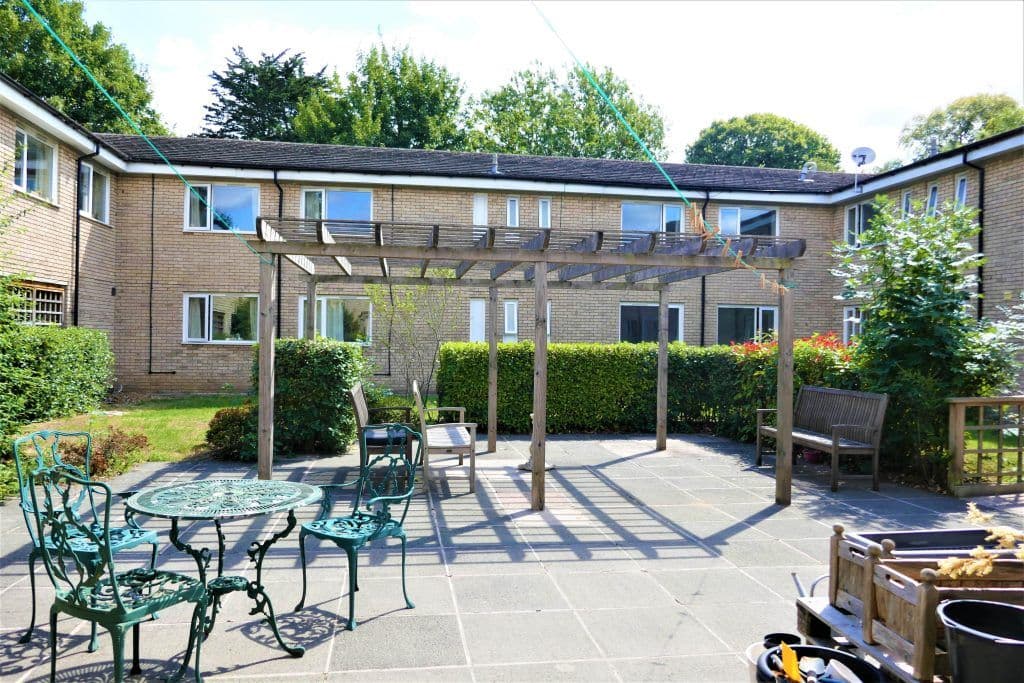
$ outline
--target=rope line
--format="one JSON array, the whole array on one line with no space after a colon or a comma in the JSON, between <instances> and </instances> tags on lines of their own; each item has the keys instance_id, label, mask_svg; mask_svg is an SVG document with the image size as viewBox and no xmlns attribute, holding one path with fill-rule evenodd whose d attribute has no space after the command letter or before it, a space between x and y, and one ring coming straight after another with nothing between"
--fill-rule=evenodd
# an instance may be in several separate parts
<instances>
[{"instance_id":1,"label":"rope line","mask_svg":"<svg viewBox=\"0 0 1024 683\"><path fill-rule=\"evenodd\" d=\"M25 7L34 18L60 46L113 106L134 131L140 136L186 187L192 196L199 200L211 212L214 224L218 221L228 229L244 246L261 260L265 261L264 257L254 249L238 230L231 226L230 221L214 208L179 171L176 167L123 108L117 100L108 91L72 49L67 45L50 25L48 21L38 12L29 0L20 0Z\"/></svg>"}]
</instances>

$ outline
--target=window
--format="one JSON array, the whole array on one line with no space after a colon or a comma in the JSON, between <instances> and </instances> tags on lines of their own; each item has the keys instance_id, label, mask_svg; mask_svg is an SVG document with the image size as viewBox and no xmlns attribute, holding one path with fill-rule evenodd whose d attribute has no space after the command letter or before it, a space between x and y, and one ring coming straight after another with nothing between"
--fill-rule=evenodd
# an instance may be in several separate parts
<instances>
[{"instance_id":1,"label":"window","mask_svg":"<svg viewBox=\"0 0 1024 683\"><path fill-rule=\"evenodd\" d=\"M844 343L848 343L856 336L860 335L862 327L863 319L861 308L859 306L843 307L843 339Z\"/></svg>"},{"instance_id":2,"label":"window","mask_svg":"<svg viewBox=\"0 0 1024 683\"><path fill-rule=\"evenodd\" d=\"M682 226L682 206L674 204L632 203L622 203L622 230L653 232L681 232Z\"/></svg>"},{"instance_id":3,"label":"window","mask_svg":"<svg viewBox=\"0 0 1024 683\"><path fill-rule=\"evenodd\" d=\"M719 211L719 223L721 234L726 235L756 235L773 236L777 234L777 210L754 207L721 207Z\"/></svg>"},{"instance_id":4,"label":"window","mask_svg":"<svg viewBox=\"0 0 1024 683\"><path fill-rule=\"evenodd\" d=\"M370 221L372 217L372 192L368 190L339 190L319 188L315 189L304 189L301 211L301 217L308 219L324 219L330 221ZM345 233L365 235L371 231L371 225L367 223L328 224L328 229L335 234Z\"/></svg>"},{"instance_id":5,"label":"window","mask_svg":"<svg viewBox=\"0 0 1024 683\"><path fill-rule=\"evenodd\" d=\"M759 338L764 335L776 331L777 308L770 306L718 306L718 332L717 343L721 344L740 343Z\"/></svg>"},{"instance_id":6,"label":"window","mask_svg":"<svg viewBox=\"0 0 1024 683\"><path fill-rule=\"evenodd\" d=\"M929 189L926 212L928 216L934 216L937 210L938 204L938 185L932 185Z\"/></svg>"},{"instance_id":7,"label":"window","mask_svg":"<svg viewBox=\"0 0 1024 683\"><path fill-rule=\"evenodd\" d=\"M183 335L184 341L188 343L254 343L257 339L258 313L258 299L257 295L241 294L186 294L184 298Z\"/></svg>"},{"instance_id":8,"label":"window","mask_svg":"<svg viewBox=\"0 0 1024 683\"><path fill-rule=\"evenodd\" d=\"M966 205L967 201L967 178L964 174L956 178L955 185L955 202L957 206L962 207Z\"/></svg>"},{"instance_id":9,"label":"window","mask_svg":"<svg viewBox=\"0 0 1024 683\"><path fill-rule=\"evenodd\" d=\"M13 310L14 316L21 323L31 325L63 325L63 307L64 291L62 287L28 283L20 283L13 288L19 299Z\"/></svg>"},{"instance_id":10,"label":"window","mask_svg":"<svg viewBox=\"0 0 1024 683\"><path fill-rule=\"evenodd\" d=\"M514 342L518 341L518 300L508 300L504 302L504 313L503 342Z\"/></svg>"},{"instance_id":11,"label":"window","mask_svg":"<svg viewBox=\"0 0 1024 683\"><path fill-rule=\"evenodd\" d=\"M49 201L56 201L57 192L56 153L53 146L18 128L15 132L14 159L14 187L25 192L36 195Z\"/></svg>"},{"instance_id":12,"label":"window","mask_svg":"<svg viewBox=\"0 0 1024 683\"><path fill-rule=\"evenodd\" d=\"M314 323L314 331L321 336L331 339L369 345L372 340L372 307L369 299L362 297L317 296L316 313ZM298 338L304 337L305 327L306 297L299 297L298 318Z\"/></svg>"},{"instance_id":13,"label":"window","mask_svg":"<svg viewBox=\"0 0 1024 683\"><path fill-rule=\"evenodd\" d=\"M474 342L478 342L487 341L486 326L486 300L482 299L470 299L469 341Z\"/></svg>"},{"instance_id":14,"label":"window","mask_svg":"<svg viewBox=\"0 0 1024 683\"><path fill-rule=\"evenodd\" d=\"M901 210L904 217L911 215L912 211L912 193L909 191L905 191L902 196L902 201Z\"/></svg>"},{"instance_id":15,"label":"window","mask_svg":"<svg viewBox=\"0 0 1024 683\"><path fill-rule=\"evenodd\" d=\"M191 231L222 231L231 230L248 233L255 233L255 221L259 211L259 190L256 186L195 184L191 192L186 186L186 222L185 229Z\"/></svg>"},{"instance_id":16,"label":"window","mask_svg":"<svg viewBox=\"0 0 1024 683\"><path fill-rule=\"evenodd\" d=\"M516 197L507 197L507 218L506 225L509 227L519 227L519 199Z\"/></svg>"},{"instance_id":17,"label":"window","mask_svg":"<svg viewBox=\"0 0 1024 683\"><path fill-rule=\"evenodd\" d=\"M846 217L845 238L847 244L852 245L856 245L859 241L861 234L870 228L870 222L877 212L873 203L863 203L848 208Z\"/></svg>"},{"instance_id":18,"label":"window","mask_svg":"<svg viewBox=\"0 0 1024 683\"><path fill-rule=\"evenodd\" d=\"M538 228L551 228L551 200L547 198L542 198L538 200Z\"/></svg>"},{"instance_id":19,"label":"window","mask_svg":"<svg viewBox=\"0 0 1024 683\"><path fill-rule=\"evenodd\" d=\"M658 342L658 304L638 303L620 303L620 341L627 342ZM682 341L682 305L669 304L669 341Z\"/></svg>"},{"instance_id":20,"label":"window","mask_svg":"<svg viewBox=\"0 0 1024 683\"><path fill-rule=\"evenodd\" d=\"M109 176L88 163L82 163L79 178L79 209L82 214L104 223L109 222Z\"/></svg>"}]
</instances>

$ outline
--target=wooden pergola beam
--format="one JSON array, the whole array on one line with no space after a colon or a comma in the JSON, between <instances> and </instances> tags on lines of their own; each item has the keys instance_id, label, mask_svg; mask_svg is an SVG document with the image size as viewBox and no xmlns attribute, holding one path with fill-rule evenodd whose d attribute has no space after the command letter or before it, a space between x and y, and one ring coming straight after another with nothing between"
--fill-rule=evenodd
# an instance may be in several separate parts
<instances>
[{"instance_id":1,"label":"wooden pergola beam","mask_svg":"<svg viewBox=\"0 0 1024 683\"><path fill-rule=\"evenodd\" d=\"M323 220L318 220L316 230L318 243L325 244L335 244L335 241L330 233ZM333 257L336 263L346 276L353 273L351 264L346 257L336 255Z\"/></svg>"},{"instance_id":2,"label":"wooden pergola beam","mask_svg":"<svg viewBox=\"0 0 1024 683\"><path fill-rule=\"evenodd\" d=\"M667 442L668 347L669 339L669 319L668 288L663 288L659 291L658 308L658 315L659 325L657 367L656 402L656 450L667 450Z\"/></svg>"},{"instance_id":3,"label":"wooden pergola beam","mask_svg":"<svg viewBox=\"0 0 1024 683\"><path fill-rule=\"evenodd\" d=\"M263 220L258 220L256 224L256 231L258 239L268 242L279 243L283 244L287 242L270 224ZM283 253L283 256L307 274L311 276L315 274L315 264L307 257L300 255L289 253Z\"/></svg>"},{"instance_id":4,"label":"wooden pergola beam","mask_svg":"<svg viewBox=\"0 0 1024 683\"><path fill-rule=\"evenodd\" d=\"M534 351L533 416L531 446L531 509L537 511L543 510L545 506L546 436L547 390L547 276L535 278L535 304ZM539 272L546 273L548 264L541 262L537 265Z\"/></svg>"},{"instance_id":5,"label":"wooden pergola beam","mask_svg":"<svg viewBox=\"0 0 1024 683\"><path fill-rule=\"evenodd\" d=\"M571 251L582 253L593 253L599 251L603 243L604 235L604 231L599 230L585 237L575 244L570 247ZM527 281L532 281L535 275L536 269L536 265L532 265L524 269L524 279ZM548 271L554 271L561 267L559 264L548 264Z\"/></svg>"},{"instance_id":6,"label":"wooden pergola beam","mask_svg":"<svg viewBox=\"0 0 1024 683\"><path fill-rule=\"evenodd\" d=\"M498 336L497 312L498 304L498 288L492 284L489 288L487 322L487 331L489 352L488 359L488 452L497 452L497 400L498 378L497 350Z\"/></svg>"},{"instance_id":7,"label":"wooden pergola beam","mask_svg":"<svg viewBox=\"0 0 1024 683\"><path fill-rule=\"evenodd\" d=\"M605 254L613 256L620 254L635 254L652 253L657 244L657 233L648 233ZM584 262L578 262L580 265L573 265L561 269L559 273L559 281L566 281L602 270L602 261L591 260ZM616 263L608 265L624 265L634 267L642 264L634 263Z\"/></svg>"},{"instance_id":8,"label":"wooden pergola beam","mask_svg":"<svg viewBox=\"0 0 1024 683\"><path fill-rule=\"evenodd\" d=\"M480 235L474 243L474 248L481 250L488 250L493 247L495 239L495 229L489 226L484 233ZM467 259L459 263L455 269L455 278L460 279L470 270L475 266L478 259Z\"/></svg>"},{"instance_id":9,"label":"wooden pergola beam","mask_svg":"<svg viewBox=\"0 0 1024 683\"><path fill-rule=\"evenodd\" d=\"M493 286L503 290L531 290L534 286L532 282L519 279L504 279L494 280L479 278L468 278L458 279L447 277L425 277L393 275L387 278L377 275L355 275L351 276L331 275L317 275L317 282L323 284L331 283L368 284L387 284L409 286L449 286L456 285L486 289ZM594 283L589 280L564 282L558 281L549 281L548 285L549 289L575 290L607 290L658 291L662 285L650 283L631 284L626 282L610 282Z\"/></svg>"},{"instance_id":10,"label":"wooden pergola beam","mask_svg":"<svg viewBox=\"0 0 1024 683\"><path fill-rule=\"evenodd\" d=\"M259 309L258 332L259 346L258 355L258 479L268 480L272 478L274 435L275 355L276 305L276 277L277 269L276 260L262 255L259 266Z\"/></svg>"},{"instance_id":11,"label":"wooden pergola beam","mask_svg":"<svg viewBox=\"0 0 1024 683\"><path fill-rule=\"evenodd\" d=\"M434 225L427 243L427 248L434 248L438 246L440 233L440 225ZM420 268L420 276L421 278L426 276L427 269L431 259L423 259Z\"/></svg>"},{"instance_id":12,"label":"wooden pergola beam","mask_svg":"<svg viewBox=\"0 0 1024 683\"><path fill-rule=\"evenodd\" d=\"M793 354L794 337L793 302L793 290L779 289L779 319L777 323L778 334L777 399L776 478L776 503L785 506L791 504L792 486L792 432L794 415L793 390L794 359ZM779 270L778 279L780 284L789 280L790 270Z\"/></svg>"},{"instance_id":13,"label":"wooden pergola beam","mask_svg":"<svg viewBox=\"0 0 1024 683\"><path fill-rule=\"evenodd\" d=\"M550 229L542 229L520 248L527 251L544 251L549 247L551 233ZM518 262L512 261L500 262L492 266L490 273L490 278L495 281L504 274L518 265Z\"/></svg>"},{"instance_id":14,"label":"wooden pergola beam","mask_svg":"<svg viewBox=\"0 0 1024 683\"><path fill-rule=\"evenodd\" d=\"M384 245L382 224L376 223L374 226L374 238L377 245L382 246ZM390 274L389 263L388 265L387 257L381 256L379 259L379 263L383 277L387 278Z\"/></svg>"}]
</instances>

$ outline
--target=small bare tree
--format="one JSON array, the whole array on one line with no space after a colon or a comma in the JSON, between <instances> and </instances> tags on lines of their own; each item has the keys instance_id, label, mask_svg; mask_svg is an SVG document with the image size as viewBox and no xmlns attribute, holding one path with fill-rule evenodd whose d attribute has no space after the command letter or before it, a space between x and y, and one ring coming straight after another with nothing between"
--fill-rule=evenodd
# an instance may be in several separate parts
<instances>
[{"instance_id":1,"label":"small bare tree","mask_svg":"<svg viewBox=\"0 0 1024 683\"><path fill-rule=\"evenodd\" d=\"M463 307L466 298L452 283L433 286L421 285L366 285L366 290L374 309L375 318L387 326L383 344L397 360L404 379L406 394L411 394L412 380L418 380L423 394L429 394L432 387L441 344L456 323L458 311ZM446 269L434 269L427 272L428 277L444 279L452 278L455 273Z\"/></svg>"}]
</instances>

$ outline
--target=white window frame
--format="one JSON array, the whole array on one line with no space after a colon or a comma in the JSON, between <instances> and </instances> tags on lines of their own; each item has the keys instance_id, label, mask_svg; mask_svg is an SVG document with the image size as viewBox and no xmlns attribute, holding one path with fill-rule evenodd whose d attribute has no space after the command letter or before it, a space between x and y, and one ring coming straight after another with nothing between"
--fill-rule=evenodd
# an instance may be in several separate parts
<instances>
[{"instance_id":1,"label":"white window frame","mask_svg":"<svg viewBox=\"0 0 1024 683\"><path fill-rule=\"evenodd\" d=\"M506 227L515 228L520 227L520 200L518 196L509 196L506 200Z\"/></svg>"},{"instance_id":2,"label":"white window frame","mask_svg":"<svg viewBox=\"0 0 1024 683\"><path fill-rule=\"evenodd\" d=\"M43 200L58 206L58 197L59 185L58 181L59 157L59 150L57 145L52 143L44 137L25 127L15 126L15 140L12 150L12 154L17 153L17 138L19 134L25 139L22 149L22 174L20 185L17 179L12 181L14 189L29 195ZM34 191L30 191L27 186L28 163L27 158L28 141L30 137L50 150L51 166L49 196ZM12 158L12 171L15 164Z\"/></svg>"},{"instance_id":3,"label":"white window frame","mask_svg":"<svg viewBox=\"0 0 1024 683\"><path fill-rule=\"evenodd\" d=\"M507 299L503 301L503 337L514 336L518 342L518 312L519 304L518 300ZM513 313L510 316L510 307Z\"/></svg>"},{"instance_id":4,"label":"white window frame","mask_svg":"<svg viewBox=\"0 0 1024 683\"><path fill-rule=\"evenodd\" d=\"M778 206L740 205L728 205L719 207L718 225L720 229L721 234L727 236L744 236L739 231L742 221L742 209L763 210L775 211L774 231L771 237L777 237L781 231L781 212ZM723 212L734 210L739 212L737 219L737 233L728 233L721 229L724 223L722 219ZM755 238L758 235L750 235Z\"/></svg>"},{"instance_id":5,"label":"white window frame","mask_svg":"<svg viewBox=\"0 0 1024 683\"><path fill-rule=\"evenodd\" d=\"M632 201L624 201L620 203L620 230L627 230L635 232L643 232L632 228L626 228L624 224L624 208L626 204L635 205L651 205L660 206L661 214L660 226L658 232L664 233L666 221L666 209L669 207L676 207L680 209L680 227L679 234L685 232L685 220L686 213L684 205L679 203L671 202Z\"/></svg>"},{"instance_id":6,"label":"white window frame","mask_svg":"<svg viewBox=\"0 0 1024 683\"><path fill-rule=\"evenodd\" d=\"M621 337L622 331L621 327L622 307L627 306L658 308L659 303L643 302L620 301L618 309L618 318L616 326L618 331L618 336L619 342L623 342ZM684 311L684 304L674 304L670 303L668 307L679 311L679 325L677 337L673 340L670 329L670 335L669 342L680 342L684 341L684 328L685 324Z\"/></svg>"},{"instance_id":7,"label":"white window frame","mask_svg":"<svg viewBox=\"0 0 1024 683\"><path fill-rule=\"evenodd\" d=\"M968 184L968 179L966 174L960 174L955 177L954 182L954 201L956 206L961 207L966 206L968 193L969 189ZM961 186L963 190L961 194Z\"/></svg>"},{"instance_id":8,"label":"white window frame","mask_svg":"<svg viewBox=\"0 0 1024 683\"><path fill-rule=\"evenodd\" d=\"M206 214L206 227L193 227L189 225L191 199L193 195L188 185L184 187L183 232L197 232L221 234L229 234L236 232L243 234L256 234L256 228L255 223L260 214L261 200L261 189L259 184L231 182L210 182L208 183L190 183L193 188L206 188L206 203L204 207ZM215 229L214 224L213 206L214 202L213 195L215 186L228 187L226 186L252 188L256 190L254 218L254 223L251 230L235 229Z\"/></svg>"},{"instance_id":9,"label":"white window frame","mask_svg":"<svg viewBox=\"0 0 1024 683\"><path fill-rule=\"evenodd\" d=\"M728 309L754 309L755 313L754 319L755 327L752 339L756 340L763 335L764 331L762 328L762 311L767 310L773 311L776 332L778 331L779 315L778 306L772 305L767 305L719 304L716 308L716 330L715 339L717 344L718 336L718 327L720 324L720 313L723 308Z\"/></svg>"},{"instance_id":10,"label":"white window frame","mask_svg":"<svg viewBox=\"0 0 1024 683\"><path fill-rule=\"evenodd\" d=\"M848 306L843 308L843 318L842 322L843 336L843 342L848 344L854 336L858 336L861 332L863 319L861 306Z\"/></svg>"},{"instance_id":11,"label":"white window frame","mask_svg":"<svg viewBox=\"0 0 1024 683\"><path fill-rule=\"evenodd\" d=\"M542 229L551 229L551 216L552 202L551 198L544 197L542 198L538 198L538 227Z\"/></svg>"},{"instance_id":12,"label":"white window frame","mask_svg":"<svg viewBox=\"0 0 1024 683\"><path fill-rule=\"evenodd\" d=\"M861 219L864 206L870 206L875 202L869 201L867 202L862 202L852 205L848 205L844 207L844 239L845 243L851 246L856 246L860 241L860 237L864 231L870 229L870 225L862 225L863 221ZM855 209L855 224L853 232L851 232L850 219L850 209Z\"/></svg>"},{"instance_id":13,"label":"white window frame","mask_svg":"<svg viewBox=\"0 0 1024 683\"><path fill-rule=\"evenodd\" d=\"M933 184L929 186L927 198L926 211L926 216L933 216L938 212L939 196L939 188L938 184Z\"/></svg>"},{"instance_id":14,"label":"white window frame","mask_svg":"<svg viewBox=\"0 0 1024 683\"><path fill-rule=\"evenodd\" d=\"M299 207L301 219L306 219L305 210L306 203L305 198L306 193L313 192L318 192L321 196L321 205L326 212L327 207L327 192L332 191L355 192L364 192L370 194L370 216L369 221L373 221L374 217L374 196L373 189L369 187L325 186L304 186L300 188L300 196Z\"/></svg>"},{"instance_id":15,"label":"white window frame","mask_svg":"<svg viewBox=\"0 0 1024 683\"><path fill-rule=\"evenodd\" d=\"M197 292L188 292L183 294L182 317L182 344L250 346L258 343L258 338L253 340L213 340L212 335L212 318L213 312L212 301L213 297L252 298L256 300L257 311L259 307L259 298L258 294L242 292L238 293L228 292L215 292L211 293ZM204 298L206 302L205 307L205 338L193 338L188 335L189 328L188 307L189 300L193 298Z\"/></svg>"},{"instance_id":16,"label":"white window frame","mask_svg":"<svg viewBox=\"0 0 1024 683\"><path fill-rule=\"evenodd\" d=\"M906 217L912 214L913 207L912 198L912 192L909 190L902 192L901 216Z\"/></svg>"},{"instance_id":17,"label":"white window frame","mask_svg":"<svg viewBox=\"0 0 1024 683\"><path fill-rule=\"evenodd\" d=\"M327 313L326 300L369 300L368 296L348 295L317 295L317 303L324 302L323 308L319 307L318 319L314 326L314 333L322 336L322 330L326 329ZM303 338L305 331L304 321L307 296L301 295L298 299L297 322L297 338ZM373 337L372 329L373 319L373 306L371 301L369 308L369 316L367 322L367 341L360 341L338 340L345 342L367 347L372 345Z\"/></svg>"},{"instance_id":18,"label":"white window frame","mask_svg":"<svg viewBox=\"0 0 1024 683\"><path fill-rule=\"evenodd\" d=\"M79 210L80 214L93 220L110 225L110 183L111 179L110 174L96 168L94 165L87 162L82 162L82 171L88 171L89 179L89 185L87 194L85 200L81 202L82 206ZM95 175L103 175L106 180L104 192L103 204L104 216L100 217L92 214L93 194L95 187ZM81 184L81 178L77 181Z\"/></svg>"}]
</instances>

